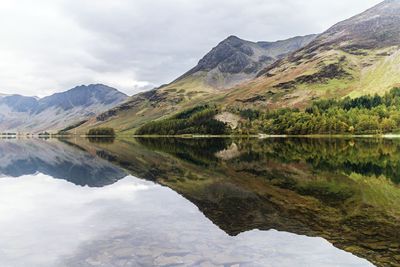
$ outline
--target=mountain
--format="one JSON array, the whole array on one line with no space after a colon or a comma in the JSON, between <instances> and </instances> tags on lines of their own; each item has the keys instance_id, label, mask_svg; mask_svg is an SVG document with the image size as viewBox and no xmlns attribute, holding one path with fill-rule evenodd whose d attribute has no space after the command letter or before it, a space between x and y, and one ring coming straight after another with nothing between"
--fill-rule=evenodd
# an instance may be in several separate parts
<instances>
[{"instance_id":1,"label":"mountain","mask_svg":"<svg viewBox=\"0 0 400 267\"><path fill-rule=\"evenodd\" d=\"M221 42L200 60L198 65L176 80L175 82L183 81L188 79L191 80L194 78L200 79L206 86L210 86L215 88L224 89L229 88L242 82L254 78L258 72L289 53L297 50L303 47L315 39L316 35L308 35L275 42L254 42L243 40L235 36L231 36Z\"/></svg>"},{"instance_id":2,"label":"mountain","mask_svg":"<svg viewBox=\"0 0 400 267\"><path fill-rule=\"evenodd\" d=\"M18 95L6 95L0 96L0 132L25 132L38 133L44 131L57 131L62 129L69 125L82 121L94 115L105 111L121 103L127 99L126 95L113 88L99 84L95 84L86 86L82 85L61 93L57 93L43 98L29 97Z\"/></svg>"},{"instance_id":3,"label":"mountain","mask_svg":"<svg viewBox=\"0 0 400 267\"><path fill-rule=\"evenodd\" d=\"M124 131L133 129L146 122L194 105L205 103L226 92L228 88L254 79L261 70L294 51L305 46L315 39L316 35L306 35L275 42L254 42L243 40L235 36L231 36L224 40L203 57L195 67L171 83L156 89L133 96L124 103L101 114L92 118L77 129L78 132L85 133L92 127L103 126L113 127L118 131Z\"/></svg>"},{"instance_id":4,"label":"mountain","mask_svg":"<svg viewBox=\"0 0 400 267\"><path fill-rule=\"evenodd\" d=\"M265 108L293 107L304 108L313 100L347 96L354 97L369 94L382 94L395 87L400 85L400 70L398 66L400 62L400 0L387 0L362 13L335 25L320 35L308 45L266 68L258 74L258 78L251 81L230 93L223 101L227 105L233 105L237 104L243 106L242 103L247 102L247 106ZM258 101L246 101L253 99Z\"/></svg>"},{"instance_id":5,"label":"mountain","mask_svg":"<svg viewBox=\"0 0 400 267\"><path fill-rule=\"evenodd\" d=\"M78 132L85 132L93 126L110 126L121 132L132 133L144 123L176 114L180 111L200 105L214 103L223 111L229 112L249 109L266 111L282 108L298 108L304 111L314 100L339 98L348 96L352 98L376 94L382 95L395 87L400 86L400 0L386 0L358 15L336 24L318 36L311 36L273 43L257 42L248 42L232 36L223 41L202 59L197 66L170 84L148 92L133 96L125 103L90 120L77 129Z\"/></svg>"}]
</instances>

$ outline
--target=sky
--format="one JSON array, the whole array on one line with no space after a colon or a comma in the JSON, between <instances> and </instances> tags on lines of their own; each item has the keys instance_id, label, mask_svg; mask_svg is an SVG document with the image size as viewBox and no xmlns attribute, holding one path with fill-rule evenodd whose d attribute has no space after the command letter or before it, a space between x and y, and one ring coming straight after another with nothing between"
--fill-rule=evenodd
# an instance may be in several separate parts
<instances>
[{"instance_id":1,"label":"sky","mask_svg":"<svg viewBox=\"0 0 400 267\"><path fill-rule=\"evenodd\" d=\"M116 88L130 95L170 82L194 66L213 47L230 35L253 41L275 41L295 36L322 32L337 22L355 15L382 1L379 0L185 0L0 0L0 94L18 94L41 97L66 90L82 84L103 83Z\"/></svg>"}]
</instances>

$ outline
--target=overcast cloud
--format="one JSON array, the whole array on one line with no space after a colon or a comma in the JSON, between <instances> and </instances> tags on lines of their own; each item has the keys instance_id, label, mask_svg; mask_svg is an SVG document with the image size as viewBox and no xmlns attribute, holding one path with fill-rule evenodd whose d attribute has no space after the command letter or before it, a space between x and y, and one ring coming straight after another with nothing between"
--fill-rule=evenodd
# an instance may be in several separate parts
<instances>
[{"instance_id":1,"label":"overcast cloud","mask_svg":"<svg viewBox=\"0 0 400 267\"><path fill-rule=\"evenodd\" d=\"M322 32L337 22L356 14L380 2L379 0L193 0L0 0L0 93L44 96L82 84L97 83L104 83L130 94L169 82L193 67L204 54L229 35L236 35L244 39L270 41L296 36Z\"/></svg>"}]
</instances>

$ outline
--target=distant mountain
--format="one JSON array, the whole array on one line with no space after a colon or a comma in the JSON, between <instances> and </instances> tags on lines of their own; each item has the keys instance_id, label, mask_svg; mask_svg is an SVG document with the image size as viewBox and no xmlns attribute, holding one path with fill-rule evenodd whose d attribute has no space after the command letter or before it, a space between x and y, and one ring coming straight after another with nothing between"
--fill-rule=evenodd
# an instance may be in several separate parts
<instances>
[{"instance_id":1,"label":"distant mountain","mask_svg":"<svg viewBox=\"0 0 400 267\"><path fill-rule=\"evenodd\" d=\"M127 99L126 95L113 88L99 84L95 84L86 86L82 85L61 93L57 93L43 98L29 97L18 95L6 95L0 96L0 132L27 132L36 133L44 131L57 131L62 129L69 125L86 119L120 104Z\"/></svg>"}]
</instances>

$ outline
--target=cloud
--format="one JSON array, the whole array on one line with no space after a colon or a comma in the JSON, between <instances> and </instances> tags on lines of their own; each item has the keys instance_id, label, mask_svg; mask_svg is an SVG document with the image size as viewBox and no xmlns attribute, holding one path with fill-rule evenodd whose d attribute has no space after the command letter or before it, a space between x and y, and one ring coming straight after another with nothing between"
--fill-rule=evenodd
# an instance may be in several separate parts
<instances>
[{"instance_id":1,"label":"cloud","mask_svg":"<svg viewBox=\"0 0 400 267\"><path fill-rule=\"evenodd\" d=\"M2 38L0 45L0 92L42 96L67 89L79 84L96 83L106 83L130 94L169 82L195 65L200 58L221 40L233 34L245 39L270 41L287 38L291 36L322 32L335 23L358 13L380 2L379 0L354 0L350 2L346 0L329 1L313 0L302 1L298 0L155 0L40 0L36 1L24 0L2 0L0 4L0 34Z\"/></svg>"}]
</instances>

